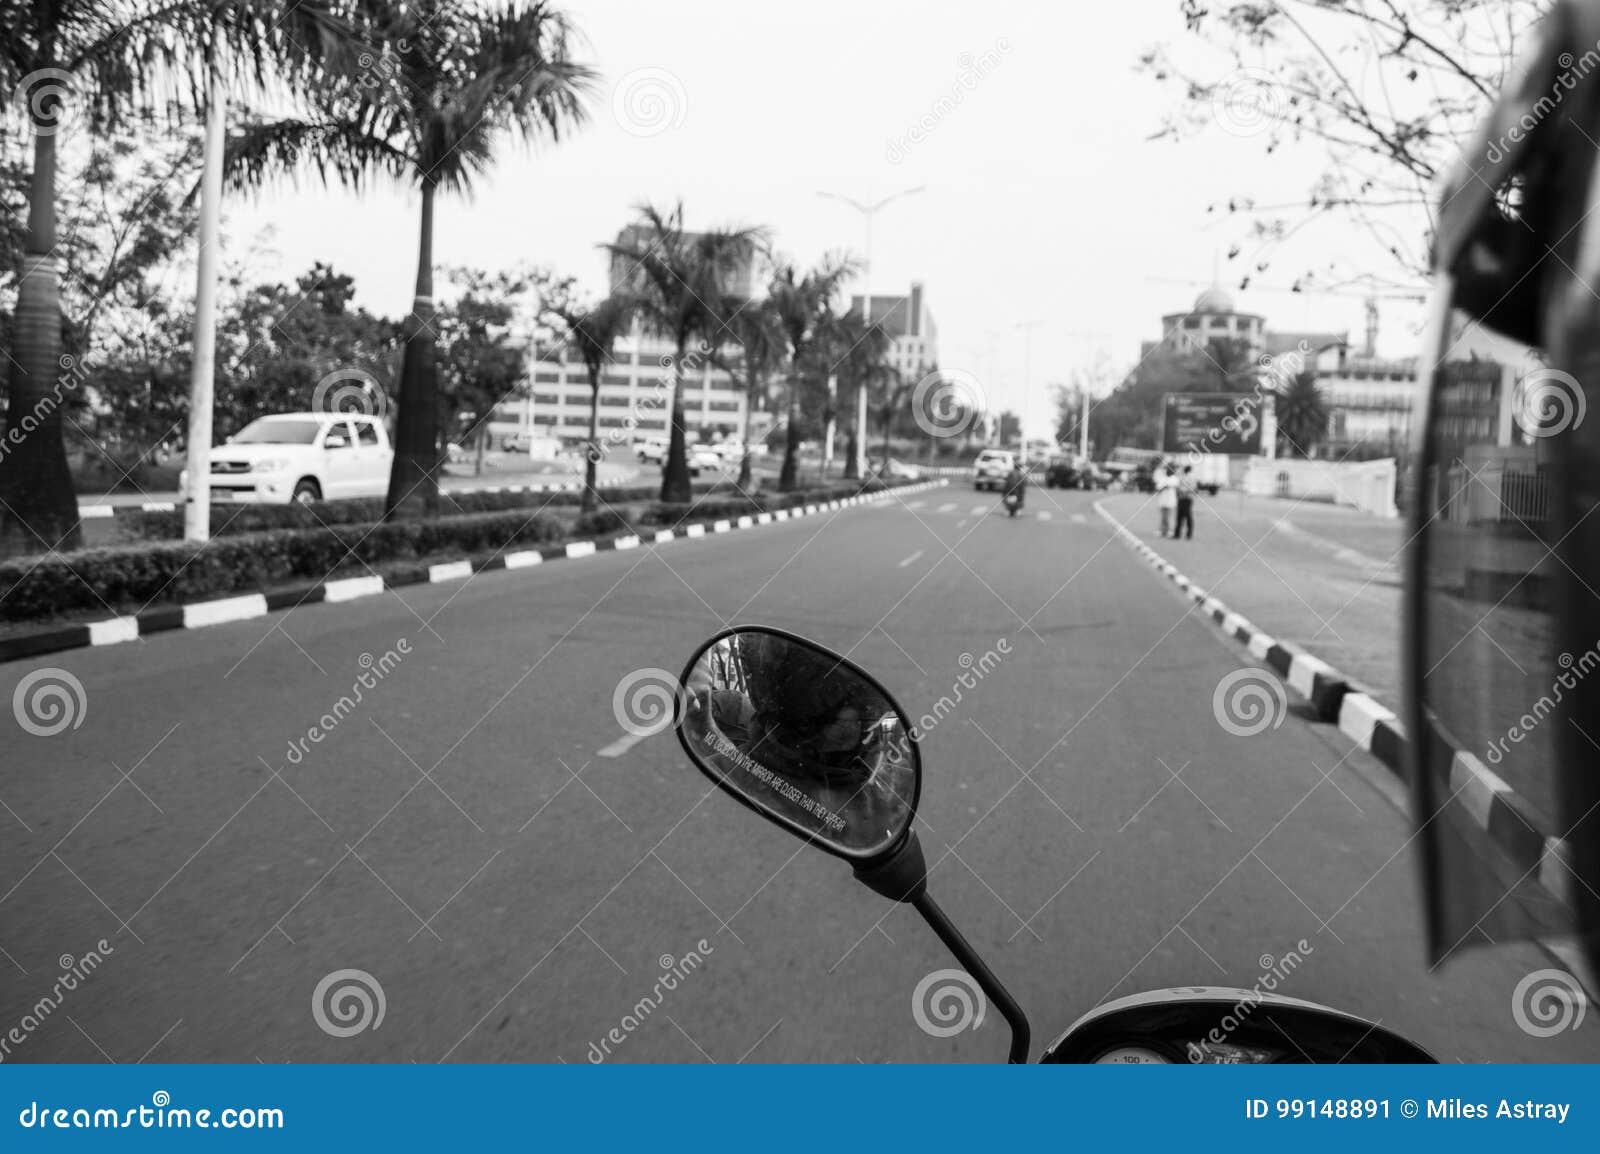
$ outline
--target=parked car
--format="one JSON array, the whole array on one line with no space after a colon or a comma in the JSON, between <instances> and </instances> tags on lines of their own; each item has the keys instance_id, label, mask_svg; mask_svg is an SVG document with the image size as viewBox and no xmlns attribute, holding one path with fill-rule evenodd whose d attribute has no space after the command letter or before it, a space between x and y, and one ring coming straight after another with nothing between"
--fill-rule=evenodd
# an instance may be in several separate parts
<instances>
[{"instance_id":1,"label":"parked car","mask_svg":"<svg viewBox=\"0 0 1600 1154\"><path fill-rule=\"evenodd\" d=\"M870 458L868 465L868 473L888 479L919 480L922 475L921 469L916 466L907 464L891 457L886 461L880 457Z\"/></svg>"},{"instance_id":2,"label":"parked car","mask_svg":"<svg viewBox=\"0 0 1600 1154\"><path fill-rule=\"evenodd\" d=\"M689 471L692 478L698 478L707 473L720 476L728 464L717 451L715 446L702 444L689 447L687 454Z\"/></svg>"},{"instance_id":3,"label":"parked car","mask_svg":"<svg viewBox=\"0 0 1600 1154\"><path fill-rule=\"evenodd\" d=\"M639 462L658 464L664 463L668 448L668 442L665 438L657 437L650 437L635 441L633 446L635 457Z\"/></svg>"},{"instance_id":4,"label":"parked car","mask_svg":"<svg viewBox=\"0 0 1600 1154\"><path fill-rule=\"evenodd\" d=\"M1007 476L1015 465L1015 456L1011 451L991 449L986 449L981 451L975 461L973 477L975 490L999 490Z\"/></svg>"},{"instance_id":5,"label":"parked car","mask_svg":"<svg viewBox=\"0 0 1600 1154\"><path fill-rule=\"evenodd\" d=\"M209 453L211 500L275 504L385 495L394 454L385 427L377 418L357 413L301 412L260 417ZM180 478L180 488L187 492L187 470Z\"/></svg>"},{"instance_id":6,"label":"parked car","mask_svg":"<svg viewBox=\"0 0 1600 1154\"><path fill-rule=\"evenodd\" d=\"M502 438L501 447L504 452L528 453L533 441L533 433L528 430L522 430Z\"/></svg>"},{"instance_id":7,"label":"parked car","mask_svg":"<svg viewBox=\"0 0 1600 1154\"><path fill-rule=\"evenodd\" d=\"M1044 484L1046 488L1075 488L1079 482L1079 471L1071 459L1064 457L1055 457L1050 459L1044 471Z\"/></svg>"},{"instance_id":8,"label":"parked car","mask_svg":"<svg viewBox=\"0 0 1600 1154\"><path fill-rule=\"evenodd\" d=\"M1079 476L1078 481L1081 488L1093 490L1105 490L1110 488L1115 478L1112 473L1097 463L1089 462L1079 470Z\"/></svg>"}]
</instances>

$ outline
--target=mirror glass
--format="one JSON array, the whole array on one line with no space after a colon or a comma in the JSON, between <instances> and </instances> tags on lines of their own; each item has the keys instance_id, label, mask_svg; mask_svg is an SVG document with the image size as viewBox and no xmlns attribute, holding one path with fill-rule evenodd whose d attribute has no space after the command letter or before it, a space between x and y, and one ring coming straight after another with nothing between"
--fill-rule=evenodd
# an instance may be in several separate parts
<instances>
[{"instance_id":1,"label":"mirror glass","mask_svg":"<svg viewBox=\"0 0 1600 1154\"><path fill-rule=\"evenodd\" d=\"M1425 466L1410 495L1421 554L1419 688L1423 713L1421 750L1428 772L1413 782L1422 852L1429 858L1431 921L1441 956L1471 944L1562 933L1568 916L1543 883L1539 867L1544 835L1559 829L1558 743L1571 723L1558 715L1561 700L1600 658L1588 644L1560 646L1553 615L1559 566L1555 546L1564 534L1555 515L1559 482L1554 451L1587 402L1575 377L1547 363L1538 351L1495 334L1457 314L1435 378ZM1497 779L1501 804L1486 812L1481 797Z\"/></svg>"},{"instance_id":2,"label":"mirror glass","mask_svg":"<svg viewBox=\"0 0 1600 1154\"><path fill-rule=\"evenodd\" d=\"M680 738L693 760L717 783L765 815L827 849L850 858L871 858L894 846L910 825L918 798L920 763L908 720L885 691L865 673L829 651L798 638L765 629L742 629L713 640L691 663L683 679L685 696L678 724Z\"/></svg>"}]
</instances>

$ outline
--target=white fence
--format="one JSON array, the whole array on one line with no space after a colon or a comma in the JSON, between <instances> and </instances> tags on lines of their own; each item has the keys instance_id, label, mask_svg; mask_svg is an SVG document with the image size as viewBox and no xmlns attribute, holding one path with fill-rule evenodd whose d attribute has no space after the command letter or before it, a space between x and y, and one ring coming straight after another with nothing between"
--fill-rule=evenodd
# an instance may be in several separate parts
<instances>
[{"instance_id":1,"label":"white fence","mask_svg":"<svg viewBox=\"0 0 1600 1154\"><path fill-rule=\"evenodd\" d=\"M1250 461L1244 476L1244 490L1252 495L1331 502L1383 517L1399 516L1395 501L1396 463L1393 459L1358 462L1255 458Z\"/></svg>"}]
</instances>

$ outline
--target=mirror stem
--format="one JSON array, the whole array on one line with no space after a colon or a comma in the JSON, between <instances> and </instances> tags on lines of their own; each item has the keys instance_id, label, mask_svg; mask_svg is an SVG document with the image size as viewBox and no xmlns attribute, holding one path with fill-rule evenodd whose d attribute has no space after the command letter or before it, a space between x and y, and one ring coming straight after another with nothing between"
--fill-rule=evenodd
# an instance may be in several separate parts
<instances>
[{"instance_id":1,"label":"mirror stem","mask_svg":"<svg viewBox=\"0 0 1600 1154\"><path fill-rule=\"evenodd\" d=\"M955 956L962 966L977 982L984 993L1000 1012L1012 1029L1012 1039L1007 1061L1011 1064L1023 1064L1029 1061L1030 1026L1020 1006L925 889L910 902Z\"/></svg>"},{"instance_id":2,"label":"mirror stem","mask_svg":"<svg viewBox=\"0 0 1600 1154\"><path fill-rule=\"evenodd\" d=\"M919 841L914 831L909 831L898 844L879 858L855 868L856 879L891 901L908 903L918 911L992 1003L997 1006L1013 1031L1008 1064L1027 1063L1030 1040L1030 1026L1021 1008L927 891L927 869Z\"/></svg>"}]
</instances>

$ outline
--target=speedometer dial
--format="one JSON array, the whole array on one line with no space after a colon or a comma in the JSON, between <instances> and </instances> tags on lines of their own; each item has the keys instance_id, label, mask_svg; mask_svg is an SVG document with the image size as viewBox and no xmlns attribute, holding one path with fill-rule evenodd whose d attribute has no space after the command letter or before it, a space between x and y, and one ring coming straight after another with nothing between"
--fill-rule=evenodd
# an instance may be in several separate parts
<instances>
[{"instance_id":1,"label":"speedometer dial","mask_svg":"<svg viewBox=\"0 0 1600 1154\"><path fill-rule=\"evenodd\" d=\"M1171 1059L1160 1053L1147 1047L1135 1045L1127 1045L1109 1049L1094 1059L1094 1064L1171 1064Z\"/></svg>"}]
</instances>

